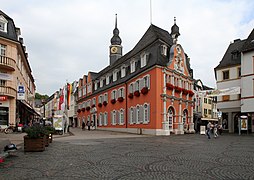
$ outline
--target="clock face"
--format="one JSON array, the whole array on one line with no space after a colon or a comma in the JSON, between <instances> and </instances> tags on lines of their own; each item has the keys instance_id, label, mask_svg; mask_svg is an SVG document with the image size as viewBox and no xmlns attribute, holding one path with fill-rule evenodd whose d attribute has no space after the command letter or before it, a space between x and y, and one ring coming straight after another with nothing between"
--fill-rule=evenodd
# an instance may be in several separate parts
<instances>
[{"instance_id":1,"label":"clock face","mask_svg":"<svg viewBox=\"0 0 254 180\"><path fill-rule=\"evenodd\" d=\"M111 53L116 53L117 51L117 47L112 47L111 49Z\"/></svg>"}]
</instances>

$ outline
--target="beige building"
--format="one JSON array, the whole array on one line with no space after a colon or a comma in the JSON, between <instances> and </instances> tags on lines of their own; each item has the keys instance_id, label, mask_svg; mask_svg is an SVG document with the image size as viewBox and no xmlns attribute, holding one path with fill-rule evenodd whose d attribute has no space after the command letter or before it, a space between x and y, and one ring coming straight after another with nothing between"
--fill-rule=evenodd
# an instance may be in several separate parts
<instances>
[{"instance_id":1,"label":"beige building","mask_svg":"<svg viewBox=\"0 0 254 180\"><path fill-rule=\"evenodd\" d=\"M36 114L34 110L34 106L35 86L31 68L29 64L26 48L23 43L23 39L19 28L15 27L14 21L11 18L1 11L0 12L0 125L2 127L17 123L27 123L31 120L35 119Z\"/></svg>"}]
</instances>

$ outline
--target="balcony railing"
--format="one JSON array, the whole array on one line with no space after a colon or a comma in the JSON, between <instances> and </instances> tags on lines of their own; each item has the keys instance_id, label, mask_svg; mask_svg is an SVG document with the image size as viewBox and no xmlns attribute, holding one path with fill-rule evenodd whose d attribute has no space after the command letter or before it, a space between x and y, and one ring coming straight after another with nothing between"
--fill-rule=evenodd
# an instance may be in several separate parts
<instances>
[{"instance_id":1,"label":"balcony railing","mask_svg":"<svg viewBox=\"0 0 254 180\"><path fill-rule=\"evenodd\" d=\"M15 71L15 67L16 63L14 59L4 56L1 55L0 58L0 67L3 68L7 69L8 70Z\"/></svg>"},{"instance_id":2,"label":"balcony railing","mask_svg":"<svg viewBox=\"0 0 254 180\"><path fill-rule=\"evenodd\" d=\"M14 88L6 86L0 86L0 95L8 95L6 96L14 97L15 99L16 95L16 90Z\"/></svg>"}]
</instances>

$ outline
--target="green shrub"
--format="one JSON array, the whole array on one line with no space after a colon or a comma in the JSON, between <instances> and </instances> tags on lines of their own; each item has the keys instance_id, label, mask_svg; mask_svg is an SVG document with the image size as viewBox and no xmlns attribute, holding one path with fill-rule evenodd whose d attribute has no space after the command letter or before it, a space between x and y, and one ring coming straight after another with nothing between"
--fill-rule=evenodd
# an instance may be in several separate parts
<instances>
[{"instance_id":1,"label":"green shrub","mask_svg":"<svg viewBox=\"0 0 254 180\"><path fill-rule=\"evenodd\" d=\"M38 138L43 137L46 133L47 135L47 132L45 128L43 126L35 125L36 126L32 126L25 129L25 133L26 132L28 137L31 138Z\"/></svg>"}]
</instances>

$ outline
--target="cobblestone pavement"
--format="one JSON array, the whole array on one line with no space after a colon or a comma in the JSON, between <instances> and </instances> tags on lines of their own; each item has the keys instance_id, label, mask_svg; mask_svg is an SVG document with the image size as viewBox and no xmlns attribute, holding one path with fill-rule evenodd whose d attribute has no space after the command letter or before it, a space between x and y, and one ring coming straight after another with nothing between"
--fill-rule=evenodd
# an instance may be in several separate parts
<instances>
[{"instance_id":1,"label":"cobblestone pavement","mask_svg":"<svg viewBox=\"0 0 254 180\"><path fill-rule=\"evenodd\" d=\"M145 136L98 131L83 132L79 129L74 136L59 138L55 138L53 143L43 152L30 152L24 153L22 148L13 156L7 158L5 162L0 164L0 180L11 179L37 179L41 180L45 179L108 179L112 180L119 179L180 179L194 179L192 180L205 179L233 179L237 180L244 179L254 179L254 135L247 136L229 135L223 135L215 139L208 140L204 135L199 135L195 134L189 135L154 136Z\"/></svg>"}]
</instances>

